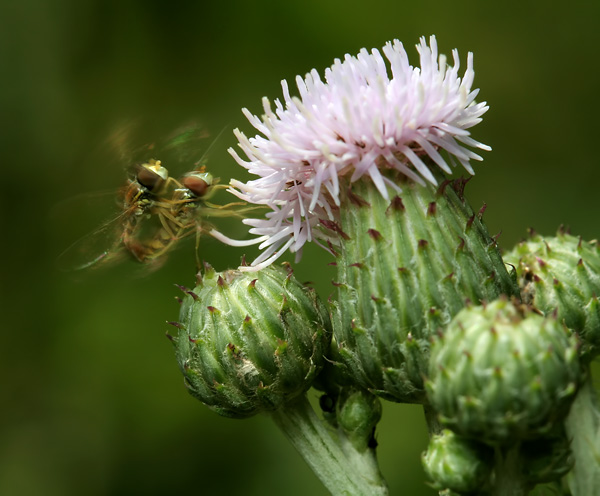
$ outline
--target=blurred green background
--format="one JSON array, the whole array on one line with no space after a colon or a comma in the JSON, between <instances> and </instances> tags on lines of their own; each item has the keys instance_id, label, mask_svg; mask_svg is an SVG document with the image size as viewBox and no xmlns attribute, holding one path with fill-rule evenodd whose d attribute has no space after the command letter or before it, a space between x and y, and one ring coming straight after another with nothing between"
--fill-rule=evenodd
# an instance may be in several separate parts
<instances>
[{"instance_id":1,"label":"blurred green background","mask_svg":"<svg viewBox=\"0 0 600 496\"><path fill-rule=\"evenodd\" d=\"M225 150L236 144L231 131L235 126L252 133L240 109L261 113L261 96L280 97L280 80L329 66L335 57L382 45L393 37L402 40L415 64L418 36L436 34L441 51L449 55L456 46L465 62L467 50L475 53L476 86L492 108L473 136L493 147L466 191L475 208L485 201L490 232L502 231L501 246L512 247L530 226L549 235L563 222L587 239L598 236L598 157L593 145L598 139L598 53L600 9L597 2L457 1L452 2L352 1L161 2L157 1L5 0L0 3L0 124L2 251L1 305L3 337L0 349L0 495L248 494L285 495L327 494L317 480L266 417L237 421L217 417L186 393L168 340L165 321L177 319L176 284L194 284L193 241L176 251L161 270L143 277L133 263L77 275L58 272L55 262L59 253L96 223L83 210L59 208L78 194L118 188L124 180L123 168L104 158L103 142L116 124L126 119L143 118L164 134L185 121L200 119L215 137L225 128L210 154L210 167L220 178L246 177ZM427 441L424 423L418 407L386 404L378 436L381 464L393 494L418 495L436 494L425 486L419 456ZM300 280L312 280L324 298L331 292L331 272L324 254L312 247L295 270ZM221 270L236 265L242 252L203 238L200 255ZM232 225L229 234L243 236L243 230Z\"/></svg>"}]
</instances>

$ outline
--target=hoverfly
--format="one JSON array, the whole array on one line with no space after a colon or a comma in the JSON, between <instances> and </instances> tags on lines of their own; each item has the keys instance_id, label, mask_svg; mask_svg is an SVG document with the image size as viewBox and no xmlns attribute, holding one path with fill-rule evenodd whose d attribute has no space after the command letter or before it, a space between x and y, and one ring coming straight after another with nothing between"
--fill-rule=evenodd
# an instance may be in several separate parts
<instances>
[{"instance_id":1,"label":"hoverfly","mask_svg":"<svg viewBox=\"0 0 600 496\"><path fill-rule=\"evenodd\" d=\"M212 192L214 179L204 168L187 173L178 181L169 175L166 168L162 166L161 161L152 159L146 163L138 165L135 180L130 180L125 192L124 199L125 213L121 241L125 249L139 262L148 263L161 258L181 239L192 233L198 222L198 218L205 199Z\"/></svg>"},{"instance_id":2,"label":"hoverfly","mask_svg":"<svg viewBox=\"0 0 600 496\"><path fill-rule=\"evenodd\" d=\"M119 192L119 214L73 244L58 257L61 268L68 270L86 269L121 259L125 255L129 255L138 262L157 266L165 259L165 255L183 238L196 232L196 254L203 226L202 217L209 215L239 215L227 209L241 204L215 205L207 201L215 190L227 187L221 184L202 166L184 174L178 179L171 176L160 159L146 158L131 169L130 176L126 184ZM154 154L154 145L145 147L145 155ZM167 143L181 145L184 138L178 137Z\"/></svg>"}]
</instances>

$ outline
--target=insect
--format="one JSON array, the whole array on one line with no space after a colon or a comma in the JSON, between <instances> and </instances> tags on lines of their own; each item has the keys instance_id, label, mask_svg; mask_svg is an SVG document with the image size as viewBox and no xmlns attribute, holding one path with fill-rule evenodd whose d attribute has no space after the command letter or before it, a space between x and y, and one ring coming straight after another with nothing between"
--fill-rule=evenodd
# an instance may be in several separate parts
<instances>
[{"instance_id":1,"label":"insect","mask_svg":"<svg viewBox=\"0 0 600 496\"><path fill-rule=\"evenodd\" d=\"M124 203L126 214L123 221L123 231L121 241L125 249L139 262L148 263L162 257L180 240L200 228L199 217L205 198L209 196L213 188L214 177L203 168L186 174L179 180L173 178L157 159L140 165L134 180L130 180L125 193Z\"/></svg>"},{"instance_id":2,"label":"insect","mask_svg":"<svg viewBox=\"0 0 600 496\"><path fill-rule=\"evenodd\" d=\"M240 214L234 210L243 203L232 203L225 205L214 205L207 201L216 190L225 188L201 165L177 178L171 176L161 160L147 157L131 168L130 177L119 193L119 214L92 232L75 242L59 256L59 267L68 270L88 269L122 259L126 255L141 263L157 268L165 259L167 254L181 239L196 233L196 258L201 233L207 230L206 216L233 216ZM190 136L197 132L188 130L184 136L179 135L168 142L167 151L177 150L189 144ZM143 155L154 154L154 145L144 147Z\"/></svg>"},{"instance_id":3,"label":"insect","mask_svg":"<svg viewBox=\"0 0 600 496\"><path fill-rule=\"evenodd\" d=\"M180 240L195 232L199 235L202 228L202 214L213 208L221 208L210 204L205 204L205 200L212 194L216 182L212 175L203 168L187 173L178 180L171 176L159 160L152 159L136 166L133 174L119 193L121 211L118 215L74 243L58 257L61 267L68 270L84 269L122 259L124 255L129 255L139 262L157 265Z\"/></svg>"}]
</instances>

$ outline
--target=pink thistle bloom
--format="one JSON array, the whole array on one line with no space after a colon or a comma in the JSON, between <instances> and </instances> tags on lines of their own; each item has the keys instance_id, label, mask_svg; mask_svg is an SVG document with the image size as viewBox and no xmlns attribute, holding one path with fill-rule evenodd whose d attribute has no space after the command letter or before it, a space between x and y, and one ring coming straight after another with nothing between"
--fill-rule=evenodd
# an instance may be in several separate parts
<instances>
[{"instance_id":1,"label":"pink thistle bloom","mask_svg":"<svg viewBox=\"0 0 600 496\"><path fill-rule=\"evenodd\" d=\"M469 160L483 160L470 148L491 149L471 137L468 129L480 122L488 107L485 102L475 103L479 89L471 90L474 76L472 52L468 54L465 74L460 78L458 50L453 50L453 66L448 66L445 55L438 55L436 39L432 35L428 46L424 36L417 47L420 58L420 68L411 66L403 46L399 41L389 42L382 49L387 63L379 51L362 49L357 56L346 55L343 61L336 59L331 67L325 70L324 81L315 69L304 77L296 76L299 97L290 95L287 81L282 81L283 101L275 100L273 108L268 98L263 98L264 115L260 119L243 108L243 113L260 134L248 139L239 129L234 131L247 160L242 159L233 149L229 150L237 162L258 177L245 183L232 179L230 191L245 201L272 208L265 218L243 220L257 238L240 244L261 243L262 254L252 263L253 270L267 266L288 250L300 256L303 245L310 240L320 244L335 241L331 231L323 228L323 223L335 219L335 212L340 206L340 176L355 181L367 175L386 200L391 192L400 192L400 187L381 173L380 169L395 169L418 183L437 183L430 166L421 159L426 156L445 172L451 173L451 166L460 163L470 174L474 173ZM217 233L212 234L233 245L237 242Z\"/></svg>"}]
</instances>

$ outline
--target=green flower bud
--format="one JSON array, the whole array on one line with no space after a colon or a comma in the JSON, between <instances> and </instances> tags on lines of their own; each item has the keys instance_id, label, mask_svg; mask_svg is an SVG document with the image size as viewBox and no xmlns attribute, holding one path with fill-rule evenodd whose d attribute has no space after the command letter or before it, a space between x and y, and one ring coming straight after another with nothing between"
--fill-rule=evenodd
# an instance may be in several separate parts
<instances>
[{"instance_id":1,"label":"green flower bud","mask_svg":"<svg viewBox=\"0 0 600 496\"><path fill-rule=\"evenodd\" d=\"M381 401L376 396L363 390L351 389L343 389L337 402L337 423L358 452L364 452L369 448L373 448L375 443L374 434L377 423L380 421L382 413Z\"/></svg>"},{"instance_id":2,"label":"green flower bud","mask_svg":"<svg viewBox=\"0 0 600 496\"><path fill-rule=\"evenodd\" d=\"M538 437L549 431L552 426L564 418L574 397L581 374L577 339L555 318L542 316L522 306L516 306L505 299L499 299L485 306L466 307L452 321L444 334L433 341L427 389L430 401L435 410L439 412L441 423L459 434L495 444L508 445L518 440Z\"/></svg>"},{"instance_id":3,"label":"green flower bud","mask_svg":"<svg viewBox=\"0 0 600 496\"><path fill-rule=\"evenodd\" d=\"M177 359L190 393L219 414L230 417L244 418L262 411L272 411L308 390L324 361L324 353L331 337L330 321L327 312L313 289L305 288L289 273L273 267L257 272L241 272L232 270L218 273L209 267L195 289L187 292L181 308L179 330L175 343Z\"/></svg>"},{"instance_id":4,"label":"green flower bud","mask_svg":"<svg viewBox=\"0 0 600 496\"><path fill-rule=\"evenodd\" d=\"M520 284L523 289L523 298L546 314L556 311L560 320L564 320L566 326L579 334L582 339L582 354L587 355L591 358L600 352L600 304L598 300L600 293L600 251L595 241L588 242L559 231L556 237L544 238L533 233L528 240L521 243L505 256L505 260L515 266Z\"/></svg>"},{"instance_id":5,"label":"green flower bud","mask_svg":"<svg viewBox=\"0 0 600 496\"><path fill-rule=\"evenodd\" d=\"M401 183L402 193L390 201L384 199L372 183L358 180L345 194L340 214L340 226L331 226L339 233L341 253L337 261L337 301L333 302L334 335L337 345L333 359L345 364L348 376L360 386L389 400L404 402L425 402L423 376L427 373L430 336L448 323L467 301L477 302L494 299L503 294L516 294L518 289L506 269L496 245L478 216L473 212L462 196L465 182L459 179L451 183L446 181L437 190L430 185L424 186L408 181Z\"/></svg>"},{"instance_id":6,"label":"green flower bud","mask_svg":"<svg viewBox=\"0 0 600 496\"><path fill-rule=\"evenodd\" d=\"M439 435L434 435L430 440L427 451L422 454L422 462L424 469L434 488L438 490L448 490L463 493L480 492L490 481L490 476L493 466L494 454L493 449L488 446L459 436L449 430L445 430Z\"/></svg>"}]
</instances>

